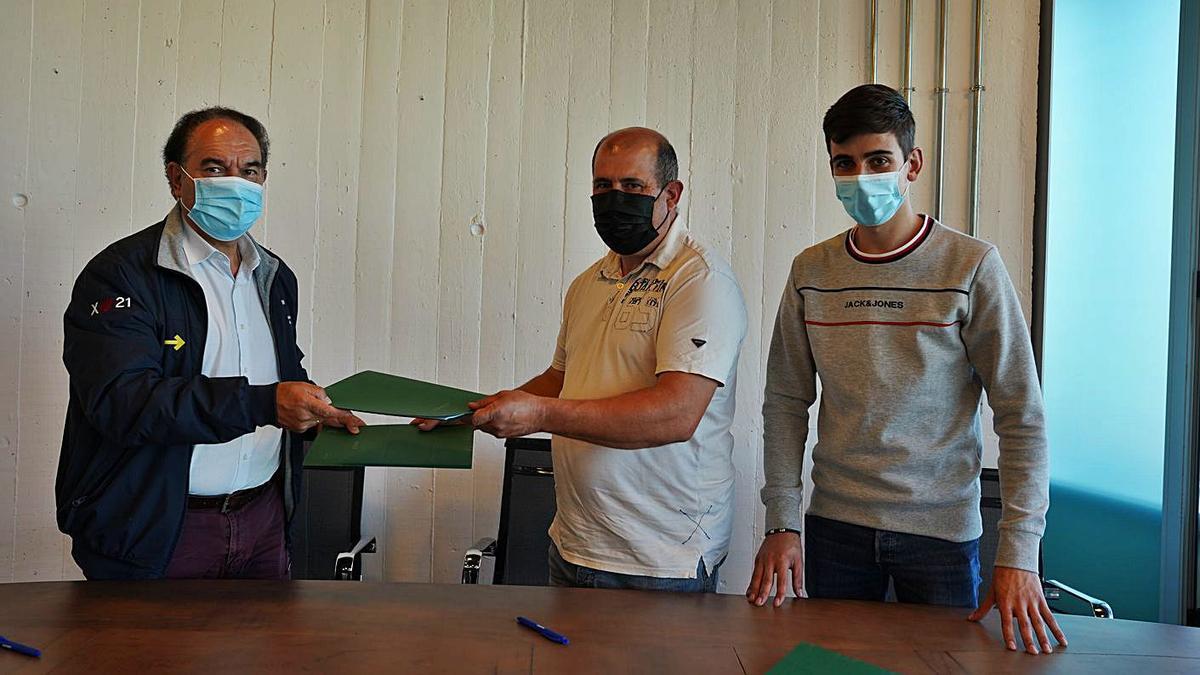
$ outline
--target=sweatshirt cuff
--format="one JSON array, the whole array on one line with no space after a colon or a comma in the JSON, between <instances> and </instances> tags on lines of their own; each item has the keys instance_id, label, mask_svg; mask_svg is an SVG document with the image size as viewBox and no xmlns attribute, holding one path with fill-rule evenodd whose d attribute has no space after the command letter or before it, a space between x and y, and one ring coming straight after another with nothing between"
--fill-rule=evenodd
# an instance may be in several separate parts
<instances>
[{"instance_id":1,"label":"sweatshirt cuff","mask_svg":"<svg viewBox=\"0 0 1200 675\"><path fill-rule=\"evenodd\" d=\"M1000 529L995 565L1025 570L1039 574L1039 554L1041 535L1025 531L1010 529Z\"/></svg>"},{"instance_id":2,"label":"sweatshirt cuff","mask_svg":"<svg viewBox=\"0 0 1200 675\"><path fill-rule=\"evenodd\" d=\"M249 385L249 399L252 421L255 426L278 426L276 398L277 383L266 385Z\"/></svg>"},{"instance_id":3,"label":"sweatshirt cuff","mask_svg":"<svg viewBox=\"0 0 1200 675\"><path fill-rule=\"evenodd\" d=\"M800 513L800 501L790 497L776 497L764 502L766 508L765 525L766 530L785 528L803 532L803 525Z\"/></svg>"}]
</instances>

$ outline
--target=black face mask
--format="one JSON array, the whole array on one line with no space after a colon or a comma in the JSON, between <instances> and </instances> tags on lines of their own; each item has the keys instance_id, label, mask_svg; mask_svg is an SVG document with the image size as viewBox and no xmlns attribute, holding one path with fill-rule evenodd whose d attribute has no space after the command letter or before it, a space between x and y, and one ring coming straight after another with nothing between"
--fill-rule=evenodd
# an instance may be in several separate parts
<instances>
[{"instance_id":1,"label":"black face mask","mask_svg":"<svg viewBox=\"0 0 1200 675\"><path fill-rule=\"evenodd\" d=\"M632 255L649 245L659 235L653 224L653 209L658 197L621 191L614 189L591 196L595 227L600 237L611 250L620 255ZM665 185L659 193L659 197L665 190Z\"/></svg>"}]
</instances>

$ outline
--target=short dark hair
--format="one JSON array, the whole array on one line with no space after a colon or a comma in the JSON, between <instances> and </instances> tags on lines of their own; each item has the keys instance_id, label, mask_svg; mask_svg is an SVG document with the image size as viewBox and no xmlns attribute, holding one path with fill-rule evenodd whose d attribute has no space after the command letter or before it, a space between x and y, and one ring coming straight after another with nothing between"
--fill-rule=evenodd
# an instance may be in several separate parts
<instances>
[{"instance_id":1,"label":"short dark hair","mask_svg":"<svg viewBox=\"0 0 1200 675\"><path fill-rule=\"evenodd\" d=\"M205 122L216 119L224 119L235 122L245 127L256 139L260 148L262 167L267 165L269 146L269 140L265 127L254 117L227 107L215 106L186 113L177 121L163 148L162 155L164 167L171 163L182 165L188 141L196 128Z\"/></svg>"},{"instance_id":2,"label":"short dark hair","mask_svg":"<svg viewBox=\"0 0 1200 675\"><path fill-rule=\"evenodd\" d=\"M830 107L824 116L823 128L828 152L832 142L842 143L855 136L870 133L893 133L903 154L906 158L915 146L915 121L908 104L896 90L881 84L864 84L856 87L847 92Z\"/></svg>"},{"instance_id":3,"label":"short dark hair","mask_svg":"<svg viewBox=\"0 0 1200 675\"><path fill-rule=\"evenodd\" d=\"M656 133L657 138L655 177L661 187L678 179L678 160L675 150L670 142L661 134ZM607 134L598 142L594 149L591 163L594 170L595 160L599 150L606 141L620 131Z\"/></svg>"}]
</instances>

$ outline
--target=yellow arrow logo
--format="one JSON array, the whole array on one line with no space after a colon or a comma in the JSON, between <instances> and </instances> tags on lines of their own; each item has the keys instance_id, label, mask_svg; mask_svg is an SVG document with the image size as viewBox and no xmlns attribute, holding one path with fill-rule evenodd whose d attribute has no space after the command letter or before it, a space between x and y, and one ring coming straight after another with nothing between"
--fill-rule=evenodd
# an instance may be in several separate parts
<instances>
[{"instance_id":1,"label":"yellow arrow logo","mask_svg":"<svg viewBox=\"0 0 1200 675\"><path fill-rule=\"evenodd\" d=\"M168 346L173 346L174 351L179 351L185 344L184 339L177 334L176 334L173 339L164 341L164 344Z\"/></svg>"}]
</instances>

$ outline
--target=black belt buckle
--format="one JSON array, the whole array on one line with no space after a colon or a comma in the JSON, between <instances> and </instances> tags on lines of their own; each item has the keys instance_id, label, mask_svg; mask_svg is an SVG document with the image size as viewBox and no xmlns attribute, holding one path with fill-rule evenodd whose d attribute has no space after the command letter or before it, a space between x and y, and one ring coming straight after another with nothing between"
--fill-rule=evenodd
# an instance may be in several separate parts
<instances>
[{"instance_id":1,"label":"black belt buckle","mask_svg":"<svg viewBox=\"0 0 1200 675\"><path fill-rule=\"evenodd\" d=\"M224 495L216 495L208 497L200 497L194 498L203 505L195 507L207 509L213 508L218 509L221 514L225 515L244 507L251 502L271 485L271 481L254 488L245 489ZM189 497L189 503L193 498Z\"/></svg>"}]
</instances>

